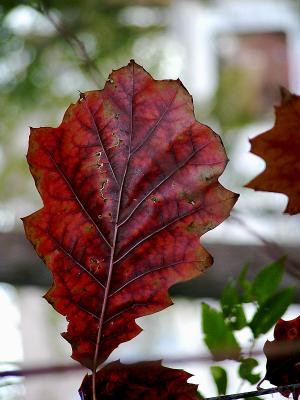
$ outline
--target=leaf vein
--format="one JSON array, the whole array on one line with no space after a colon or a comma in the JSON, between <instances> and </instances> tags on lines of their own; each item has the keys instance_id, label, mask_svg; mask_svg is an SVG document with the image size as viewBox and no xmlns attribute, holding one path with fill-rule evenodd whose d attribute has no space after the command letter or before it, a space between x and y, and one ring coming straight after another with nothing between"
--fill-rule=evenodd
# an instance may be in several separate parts
<instances>
[{"instance_id":1,"label":"leaf vein","mask_svg":"<svg viewBox=\"0 0 300 400\"><path fill-rule=\"evenodd\" d=\"M55 244L59 250L61 250L65 255L66 256L71 259L71 261L75 263L78 267L89 275L90 275L93 280L97 283L104 289L105 289L105 287L103 283L90 271L78 260L64 247L63 247L61 243L59 243L55 237L51 234L49 230L43 230L45 234L46 233L48 235ZM40 229L42 230L43 229L39 228Z\"/></svg>"},{"instance_id":2,"label":"leaf vein","mask_svg":"<svg viewBox=\"0 0 300 400\"><path fill-rule=\"evenodd\" d=\"M184 160L173 170L159 182L144 196L142 198L135 206L128 216L122 221L119 223L119 227L128 221L137 210L151 194L155 191L170 178L174 175L188 163L198 152L202 150L214 141L212 140L203 145L199 149L195 150ZM211 165L206 163L202 165Z\"/></svg>"},{"instance_id":3,"label":"leaf vein","mask_svg":"<svg viewBox=\"0 0 300 400\"><path fill-rule=\"evenodd\" d=\"M135 243L127 250L116 260L115 259L114 264L118 263L131 253L137 247L157 234L166 229L175 223L201 210L205 210L205 205L203 206L197 207L175 218L166 224L157 229L146 236ZM210 207L220 203L221 202L217 202L209 205ZM226 201L232 198L228 198L228 199L222 201Z\"/></svg>"},{"instance_id":4,"label":"leaf vein","mask_svg":"<svg viewBox=\"0 0 300 400\"><path fill-rule=\"evenodd\" d=\"M66 184L84 213L92 223L104 241L107 245L107 246L111 248L111 245L106 237L99 227L96 222L87 210L85 206L80 199L78 195L73 188L69 180L54 158L50 152L43 146L41 146L45 152L49 157L62 178Z\"/></svg>"},{"instance_id":5,"label":"leaf vein","mask_svg":"<svg viewBox=\"0 0 300 400\"><path fill-rule=\"evenodd\" d=\"M102 140L100 132L104 130L109 124L111 121L110 119L107 123L103 128L99 129L97 122L94 115L90 109L86 100L86 98L84 98L84 103L88 112L91 117L94 133L95 131L97 135L101 146L103 149L105 156L107 160L112 174L116 183L117 183L118 187L120 186L114 170L110 160L106 149Z\"/></svg>"},{"instance_id":6,"label":"leaf vein","mask_svg":"<svg viewBox=\"0 0 300 400\"><path fill-rule=\"evenodd\" d=\"M177 96L178 92L178 90L177 90L172 98L166 108L162 113L154 125L150 128L148 132L140 144L139 144L131 151L130 156L131 156L137 152L148 140L157 129L160 125L167 113L170 111L171 107L175 100Z\"/></svg>"},{"instance_id":7,"label":"leaf vein","mask_svg":"<svg viewBox=\"0 0 300 400\"><path fill-rule=\"evenodd\" d=\"M143 273L133 278L127 282L122 285L121 287L117 288L114 292L110 294L110 298L116 294L135 281L149 274L168 268L181 264L186 263L196 263L200 261L201 260L190 260L192 261L187 260L184 260L180 261L165 265L161 265L160 267L154 268L150 266L148 271L146 271Z\"/></svg>"},{"instance_id":8,"label":"leaf vein","mask_svg":"<svg viewBox=\"0 0 300 400\"><path fill-rule=\"evenodd\" d=\"M110 322L114 319L118 317L118 316L123 314L123 313L128 311L134 308L141 306L141 307L145 306L149 306L150 303L136 303L132 304L128 307L113 315L104 321L103 324L106 324Z\"/></svg>"}]
</instances>

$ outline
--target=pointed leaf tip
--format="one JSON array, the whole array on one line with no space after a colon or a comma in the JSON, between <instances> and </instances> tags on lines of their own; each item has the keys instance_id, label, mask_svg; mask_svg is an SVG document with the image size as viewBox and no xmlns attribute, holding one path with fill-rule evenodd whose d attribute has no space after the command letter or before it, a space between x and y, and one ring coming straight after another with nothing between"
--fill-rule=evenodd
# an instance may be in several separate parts
<instances>
[{"instance_id":1,"label":"pointed leaf tip","mask_svg":"<svg viewBox=\"0 0 300 400\"><path fill-rule=\"evenodd\" d=\"M294 95L286 88L282 86L280 86L281 103L283 104L291 100L292 100L292 99Z\"/></svg>"}]
</instances>

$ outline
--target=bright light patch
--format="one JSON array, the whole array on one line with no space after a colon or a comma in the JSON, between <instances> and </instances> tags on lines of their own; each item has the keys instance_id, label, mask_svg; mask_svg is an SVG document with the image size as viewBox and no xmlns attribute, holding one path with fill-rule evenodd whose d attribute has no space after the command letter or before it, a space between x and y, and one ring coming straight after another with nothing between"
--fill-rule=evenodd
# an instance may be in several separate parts
<instances>
[{"instance_id":1,"label":"bright light patch","mask_svg":"<svg viewBox=\"0 0 300 400\"><path fill-rule=\"evenodd\" d=\"M0 285L0 318L1 322L0 339L0 363L6 362L9 363L20 362L23 357L21 335L19 326L20 322L20 314L17 305L17 297L16 290L10 285L2 283Z\"/></svg>"},{"instance_id":2,"label":"bright light patch","mask_svg":"<svg viewBox=\"0 0 300 400\"><path fill-rule=\"evenodd\" d=\"M50 36L55 32L55 28L47 18L29 6L25 6L21 5L13 9L5 18L4 25L10 29L16 34L23 35L36 34L44 36Z\"/></svg>"},{"instance_id":3,"label":"bright light patch","mask_svg":"<svg viewBox=\"0 0 300 400\"><path fill-rule=\"evenodd\" d=\"M14 228L15 224L15 217L14 213L10 210L5 208L0 208L0 232L8 232L12 230ZM0 302L1 306L0 311L0 315L1 317L1 312L3 312L2 307L2 299L0 295ZM1 318L0 320L3 322L3 321ZM0 345L1 347L1 342ZM1 294L1 290L0 292ZM0 333L1 335L1 331Z\"/></svg>"},{"instance_id":4,"label":"bright light patch","mask_svg":"<svg viewBox=\"0 0 300 400\"><path fill-rule=\"evenodd\" d=\"M119 18L120 22L126 25L130 25L142 27L147 27L157 25L162 25L165 19L165 15L160 8L140 6L133 6L131 7L127 7L120 12Z\"/></svg>"},{"instance_id":5,"label":"bright light patch","mask_svg":"<svg viewBox=\"0 0 300 400\"><path fill-rule=\"evenodd\" d=\"M23 356L21 334L19 325L20 323L20 314L17 305L17 294L15 289L11 285L0 283L0 318L1 322L0 339L0 370L4 371L17 369L15 363L19 363L23 360ZM1 379L0 390L0 399L11 400L20 400L24 398L24 388L22 384L22 378L18 377L9 377Z\"/></svg>"}]
</instances>

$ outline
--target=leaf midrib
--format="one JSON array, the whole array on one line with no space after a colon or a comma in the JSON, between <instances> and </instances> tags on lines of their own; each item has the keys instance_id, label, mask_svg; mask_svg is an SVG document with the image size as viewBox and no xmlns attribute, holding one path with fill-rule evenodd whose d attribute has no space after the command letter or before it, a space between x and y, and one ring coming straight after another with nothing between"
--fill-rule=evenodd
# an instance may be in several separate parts
<instances>
[{"instance_id":1,"label":"leaf midrib","mask_svg":"<svg viewBox=\"0 0 300 400\"><path fill-rule=\"evenodd\" d=\"M95 387L95 383L97 368L100 343L107 303L108 301L113 268L113 263L118 233L118 223L123 193L124 185L127 173L130 157L133 128L133 109L134 87L134 63L132 63L132 88L131 99L130 106L131 104L130 117L130 128L129 137L128 156L125 167L121 183L120 188L117 206L116 221L114 228L113 240L111 250L107 280L104 295L98 327L97 337L94 357L93 364L93 388Z\"/></svg>"},{"instance_id":2,"label":"leaf midrib","mask_svg":"<svg viewBox=\"0 0 300 400\"><path fill-rule=\"evenodd\" d=\"M131 157L143 146L155 131L158 127L165 116L168 112L176 97L178 92L178 89L161 115L158 120L149 130L141 144L136 147L132 150L131 149L133 134L133 116L134 112L133 107L133 99L135 95L134 80L134 63L132 63L132 89L130 107L131 105L130 116L130 124L129 137L128 156L125 167L120 187L119 196L117 206L116 220L115 225L109 265L107 283L106 283L104 296L98 328L97 341L94 359L94 369L93 373L96 373L99 350L101 340L101 336L106 308L109 297L110 285L114 263L115 252L116 246L119 227L120 227L119 220L121 205L125 181Z\"/></svg>"}]
</instances>

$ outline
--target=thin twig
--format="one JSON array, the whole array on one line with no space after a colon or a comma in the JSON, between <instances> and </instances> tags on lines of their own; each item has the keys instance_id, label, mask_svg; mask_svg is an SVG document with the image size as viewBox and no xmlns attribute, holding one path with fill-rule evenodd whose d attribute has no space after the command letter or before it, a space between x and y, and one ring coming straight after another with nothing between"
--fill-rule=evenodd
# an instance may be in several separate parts
<instances>
[{"instance_id":1,"label":"thin twig","mask_svg":"<svg viewBox=\"0 0 300 400\"><path fill-rule=\"evenodd\" d=\"M272 241L267 240L256 231L249 227L241 217L236 210L231 214L232 221L233 220L239 224L253 236L255 237L264 244L264 248L269 255L273 258L275 252L275 257L279 257L286 253L285 249L279 244ZM294 260L289 257L288 256L286 264L286 271L291 275L300 280L300 265Z\"/></svg>"},{"instance_id":2,"label":"thin twig","mask_svg":"<svg viewBox=\"0 0 300 400\"><path fill-rule=\"evenodd\" d=\"M84 370L84 367L79 364L63 364L59 365L49 366L45 367L41 366L37 366L30 368L18 369L16 370L0 371L0 378L13 377L11 376L18 377L33 377L41 375L54 374L58 374Z\"/></svg>"},{"instance_id":3,"label":"thin twig","mask_svg":"<svg viewBox=\"0 0 300 400\"><path fill-rule=\"evenodd\" d=\"M70 46L74 51L77 57L81 60L83 65L88 72L91 79L97 87L101 87L101 80L104 82L104 78L102 74L94 60L90 57L83 42L70 30L64 21L60 18L59 20L53 17L53 16L47 7L41 1L35 8L44 15L51 23L62 37Z\"/></svg>"},{"instance_id":4,"label":"thin twig","mask_svg":"<svg viewBox=\"0 0 300 400\"><path fill-rule=\"evenodd\" d=\"M231 400L236 399L253 397L262 396L279 392L288 391L294 392L296 389L300 388L300 383L296 383L298 384L293 384L266 389L263 389L255 391L241 393L225 395L207 398L204 400Z\"/></svg>"},{"instance_id":5,"label":"thin twig","mask_svg":"<svg viewBox=\"0 0 300 400\"><path fill-rule=\"evenodd\" d=\"M79 370L87 370L79 364L64 364L44 367L40 366L4 371L0 371L0 379L9 376L33 376L47 374L53 374L76 371ZM194 356L178 357L162 357L164 365L180 364L205 362L210 363L214 360L211 354L199 354ZM300 340L295 340L291 341L281 342L269 352L271 357L278 358L293 351L296 354L300 349ZM217 359L220 360L232 359L236 354L236 349L232 351L222 352L217 353ZM264 352L260 350L252 351L251 354L253 357L264 356ZM126 363L133 364L131 363L145 362L145 360L135 359L126 360ZM241 353L241 357L246 357L249 353L249 348Z\"/></svg>"},{"instance_id":6,"label":"thin twig","mask_svg":"<svg viewBox=\"0 0 300 400\"><path fill-rule=\"evenodd\" d=\"M261 389L256 391L245 392L239 393L220 396L212 397L203 400L232 400L236 399L263 396L268 394L272 394L278 392L289 391L293 392L300 388L300 383L292 384L265 389ZM37 375L49 373L61 373L79 370L83 369L83 367L79 365L72 366L66 366L46 367L37 369L33 369L14 371L8 371L5 373L10 373L10 375L5 375L6 376L18 376ZM4 376L5 372L1 372L0 376L5 377ZM19 384L19 382L12 382L9 384Z\"/></svg>"}]
</instances>

